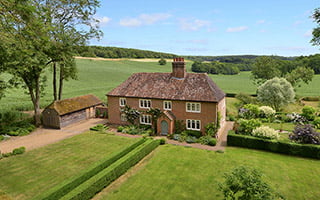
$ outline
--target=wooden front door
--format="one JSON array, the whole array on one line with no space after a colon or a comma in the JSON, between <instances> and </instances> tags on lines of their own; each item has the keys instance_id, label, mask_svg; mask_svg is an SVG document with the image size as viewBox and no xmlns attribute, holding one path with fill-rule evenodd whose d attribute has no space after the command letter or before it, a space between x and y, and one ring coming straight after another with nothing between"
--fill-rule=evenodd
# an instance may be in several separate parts
<instances>
[{"instance_id":1,"label":"wooden front door","mask_svg":"<svg viewBox=\"0 0 320 200\"><path fill-rule=\"evenodd\" d=\"M161 122L161 135L167 135L168 133L168 128L169 130L168 123L164 120L162 121Z\"/></svg>"}]
</instances>

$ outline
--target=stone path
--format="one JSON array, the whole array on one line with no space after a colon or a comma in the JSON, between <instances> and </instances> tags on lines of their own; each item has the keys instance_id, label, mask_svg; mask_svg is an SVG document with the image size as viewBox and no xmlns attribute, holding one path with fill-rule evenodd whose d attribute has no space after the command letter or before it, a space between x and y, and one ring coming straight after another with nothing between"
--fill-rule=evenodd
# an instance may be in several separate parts
<instances>
[{"instance_id":1,"label":"stone path","mask_svg":"<svg viewBox=\"0 0 320 200\"><path fill-rule=\"evenodd\" d=\"M3 153L11 152L14 149L23 146L25 147L27 151L47 145L73 136L84 132L85 131L89 130L89 128L97 124L102 124L106 123L106 119L95 118L84 121L79 122L68 126L61 129L56 129L38 128L30 134L25 136L16 137L12 137L8 140L2 141L0 143L0 151Z\"/></svg>"}]
</instances>

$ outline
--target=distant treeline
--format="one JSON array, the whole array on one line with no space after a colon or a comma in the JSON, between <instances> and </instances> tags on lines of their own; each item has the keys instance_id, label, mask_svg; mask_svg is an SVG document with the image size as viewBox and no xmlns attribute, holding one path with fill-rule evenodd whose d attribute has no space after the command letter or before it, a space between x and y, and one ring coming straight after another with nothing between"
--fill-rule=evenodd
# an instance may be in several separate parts
<instances>
[{"instance_id":1,"label":"distant treeline","mask_svg":"<svg viewBox=\"0 0 320 200\"><path fill-rule=\"evenodd\" d=\"M224 63L216 61L210 62L212 63L195 61L192 65L191 70L194 72L198 72L203 73L205 72L209 74L221 74L230 75L239 74L240 71L238 67L238 64L228 63Z\"/></svg>"},{"instance_id":2,"label":"distant treeline","mask_svg":"<svg viewBox=\"0 0 320 200\"><path fill-rule=\"evenodd\" d=\"M168 58L183 57L190 60L195 61L192 67L194 72L204 72L214 74L236 74L240 71L251 71L257 57L260 57L256 55L240 55L218 56L188 56L178 55L167 53L158 52L146 50L143 50L128 48L110 47L94 46L83 46L78 49L78 56L89 57L116 58ZM295 57L271 56L274 59L279 61L280 70L282 71L283 69L290 70L294 69L298 66L303 66L312 68L316 74L320 74L320 54L315 54L315 55Z\"/></svg>"},{"instance_id":3,"label":"distant treeline","mask_svg":"<svg viewBox=\"0 0 320 200\"><path fill-rule=\"evenodd\" d=\"M171 58L178 57L177 55L173 54L143 50L127 48L112 47L92 46L84 46L78 49L78 51L79 55L85 57L92 57L113 58Z\"/></svg>"}]
</instances>

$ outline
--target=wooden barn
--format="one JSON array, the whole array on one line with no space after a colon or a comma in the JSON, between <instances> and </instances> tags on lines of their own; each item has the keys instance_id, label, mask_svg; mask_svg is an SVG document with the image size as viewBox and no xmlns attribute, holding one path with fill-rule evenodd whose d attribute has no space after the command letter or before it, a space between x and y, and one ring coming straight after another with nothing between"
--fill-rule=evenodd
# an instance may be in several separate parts
<instances>
[{"instance_id":1,"label":"wooden barn","mask_svg":"<svg viewBox=\"0 0 320 200\"><path fill-rule=\"evenodd\" d=\"M68 125L84 120L95 117L95 110L97 106L102 105L101 100L95 96L90 94L86 95L67 99L55 101L45 108L42 113L43 119L43 126L46 127L55 128L59 129Z\"/></svg>"}]
</instances>

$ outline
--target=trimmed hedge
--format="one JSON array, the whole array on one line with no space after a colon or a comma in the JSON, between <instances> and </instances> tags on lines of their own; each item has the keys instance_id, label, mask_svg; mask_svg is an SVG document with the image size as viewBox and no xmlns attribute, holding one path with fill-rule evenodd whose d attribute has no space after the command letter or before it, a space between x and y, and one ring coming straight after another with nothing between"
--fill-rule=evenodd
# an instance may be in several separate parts
<instances>
[{"instance_id":1,"label":"trimmed hedge","mask_svg":"<svg viewBox=\"0 0 320 200\"><path fill-rule=\"evenodd\" d=\"M278 141L259 138L254 137L250 136L235 134L228 134L227 139L227 145L230 146L246 147L246 148L262 150L278 153L296 156L298 156L310 158L320 159L320 145L317 145L301 144L284 142Z\"/></svg>"},{"instance_id":2,"label":"trimmed hedge","mask_svg":"<svg viewBox=\"0 0 320 200\"><path fill-rule=\"evenodd\" d=\"M143 158L152 151L159 145L159 140L148 140L123 157L118 160L108 167L103 170L99 173L92 177L88 180L80 185L62 198L60 200L87 200L92 198L96 193L100 191L111 183L123 174L130 168L140 161Z\"/></svg>"},{"instance_id":3,"label":"trimmed hedge","mask_svg":"<svg viewBox=\"0 0 320 200\"><path fill-rule=\"evenodd\" d=\"M120 152L116 152L110 157L101 160L92 165L90 168L86 169L81 172L76 176L71 178L64 181L47 191L36 197L32 199L35 200L54 200L58 199L62 197L77 187L81 184L101 171L134 149L146 141L146 139L141 139L135 143Z\"/></svg>"}]
</instances>

